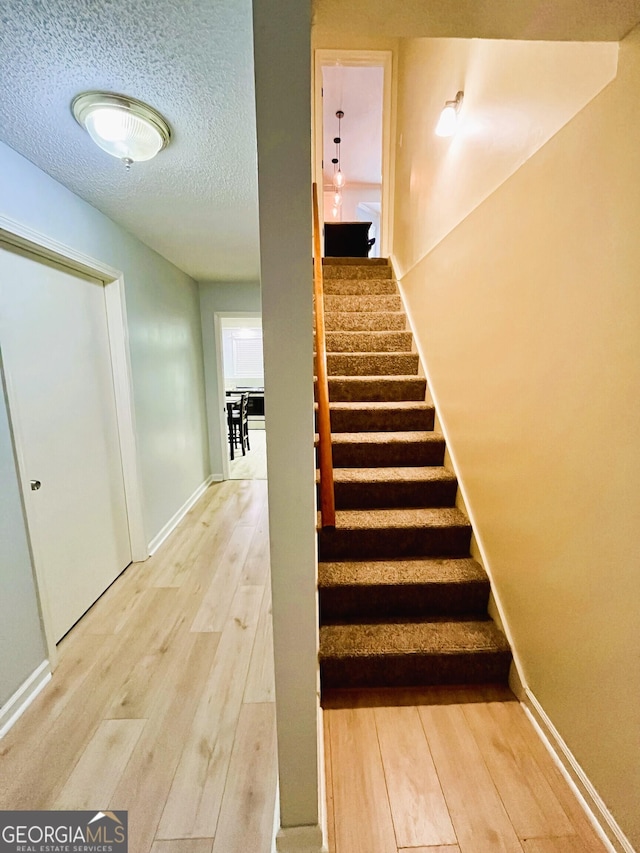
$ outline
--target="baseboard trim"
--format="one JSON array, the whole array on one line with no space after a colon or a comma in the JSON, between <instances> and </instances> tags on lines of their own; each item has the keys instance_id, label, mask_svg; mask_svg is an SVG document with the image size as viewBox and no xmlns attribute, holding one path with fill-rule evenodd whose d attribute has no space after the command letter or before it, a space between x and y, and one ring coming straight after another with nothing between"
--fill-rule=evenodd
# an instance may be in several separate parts
<instances>
[{"instance_id":1,"label":"baseboard trim","mask_svg":"<svg viewBox=\"0 0 640 853\"><path fill-rule=\"evenodd\" d=\"M51 678L51 670L49 661L45 659L0 709L0 739L2 739L41 691Z\"/></svg>"},{"instance_id":2,"label":"baseboard trim","mask_svg":"<svg viewBox=\"0 0 640 853\"><path fill-rule=\"evenodd\" d=\"M211 474L194 492L151 541L148 546L149 556L153 555L169 536L192 507L206 490L211 483L214 482L214 478Z\"/></svg>"},{"instance_id":3,"label":"baseboard trim","mask_svg":"<svg viewBox=\"0 0 640 853\"><path fill-rule=\"evenodd\" d=\"M275 847L277 853L328 853L328 850L323 841L323 833L319 824L312 825L300 826L285 828L280 828L276 836Z\"/></svg>"},{"instance_id":4,"label":"baseboard trim","mask_svg":"<svg viewBox=\"0 0 640 853\"><path fill-rule=\"evenodd\" d=\"M521 698L521 704L553 759L571 787L602 841L611 853L636 853L633 847L571 751L529 687L523 686Z\"/></svg>"}]
</instances>

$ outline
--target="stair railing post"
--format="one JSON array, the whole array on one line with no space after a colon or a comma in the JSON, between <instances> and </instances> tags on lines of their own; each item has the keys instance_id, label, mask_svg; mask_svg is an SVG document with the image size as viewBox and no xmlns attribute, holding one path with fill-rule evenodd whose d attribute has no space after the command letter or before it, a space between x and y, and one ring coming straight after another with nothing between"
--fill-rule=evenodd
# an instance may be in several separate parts
<instances>
[{"instance_id":1,"label":"stair railing post","mask_svg":"<svg viewBox=\"0 0 640 853\"><path fill-rule=\"evenodd\" d=\"M320 479L320 507L322 527L335 527L335 504L328 383L325 333L322 256L318 203L317 184L313 183L314 261L314 292L316 343L316 363L319 443L318 452Z\"/></svg>"}]
</instances>

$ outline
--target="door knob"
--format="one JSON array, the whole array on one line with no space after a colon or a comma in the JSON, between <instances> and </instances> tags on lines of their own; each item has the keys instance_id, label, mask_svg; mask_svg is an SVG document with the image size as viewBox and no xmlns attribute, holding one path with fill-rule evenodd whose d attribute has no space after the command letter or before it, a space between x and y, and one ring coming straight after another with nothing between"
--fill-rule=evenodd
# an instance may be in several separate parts
<instances>
[{"instance_id":1,"label":"door knob","mask_svg":"<svg viewBox=\"0 0 640 853\"><path fill-rule=\"evenodd\" d=\"M32 491L36 491L40 489L42 484L41 485L41 481L37 480L31 480L30 482L30 486Z\"/></svg>"}]
</instances>

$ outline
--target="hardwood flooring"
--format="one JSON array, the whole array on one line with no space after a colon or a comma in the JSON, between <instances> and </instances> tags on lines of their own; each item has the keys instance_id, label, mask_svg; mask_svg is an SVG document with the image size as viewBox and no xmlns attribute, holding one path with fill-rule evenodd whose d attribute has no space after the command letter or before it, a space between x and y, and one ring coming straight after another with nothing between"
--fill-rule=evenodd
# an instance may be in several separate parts
<instances>
[{"instance_id":1,"label":"hardwood flooring","mask_svg":"<svg viewBox=\"0 0 640 853\"><path fill-rule=\"evenodd\" d=\"M229 481L211 486L160 550L146 562L131 565L60 644L60 663L51 682L0 743L0 809L127 809L132 853L271 853L276 788L275 710L265 481ZM330 853L601 853L605 849L511 693L503 689L428 689L415 691L354 693L327 696L324 718Z\"/></svg>"},{"instance_id":2,"label":"hardwood flooring","mask_svg":"<svg viewBox=\"0 0 640 853\"><path fill-rule=\"evenodd\" d=\"M130 566L60 644L60 663L52 681L0 743L0 809L128 809L131 853L271 853L277 772L265 481L229 481L211 486L162 548L148 561Z\"/></svg>"},{"instance_id":3,"label":"hardwood flooring","mask_svg":"<svg viewBox=\"0 0 640 853\"><path fill-rule=\"evenodd\" d=\"M240 451L236 451L235 459L229 461L229 479L267 479L266 442L266 431L262 429L250 429L249 433L250 445L250 450L243 456Z\"/></svg>"},{"instance_id":4,"label":"hardwood flooring","mask_svg":"<svg viewBox=\"0 0 640 853\"><path fill-rule=\"evenodd\" d=\"M324 724L329 838L329 853L549 853L605 853L605 848L520 706L508 689L499 687L469 688L428 688L399 691L336 691L325 696Z\"/></svg>"}]
</instances>

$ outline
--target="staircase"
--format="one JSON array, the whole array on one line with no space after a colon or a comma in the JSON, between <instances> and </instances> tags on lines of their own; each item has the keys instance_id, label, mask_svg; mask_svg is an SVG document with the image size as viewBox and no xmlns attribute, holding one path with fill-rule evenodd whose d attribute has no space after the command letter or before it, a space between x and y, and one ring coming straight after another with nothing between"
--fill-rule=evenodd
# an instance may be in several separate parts
<instances>
[{"instance_id":1,"label":"staircase","mask_svg":"<svg viewBox=\"0 0 640 853\"><path fill-rule=\"evenodd\" d=\"M320 626L320 661L322 689L335 688L506 682L511 656L508 642L487 614L489 581L481 566L469 556L471 529L467 518L456 506L457 478L444 467L445 441L434 429L434 407L425 401L426 387L396 284L386 259L328 259L324 259L324 297L337 526L318 530Z\"/></svg>"}]
</instances>

